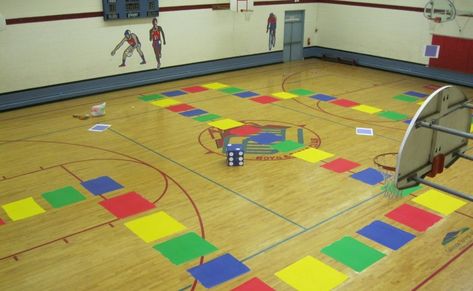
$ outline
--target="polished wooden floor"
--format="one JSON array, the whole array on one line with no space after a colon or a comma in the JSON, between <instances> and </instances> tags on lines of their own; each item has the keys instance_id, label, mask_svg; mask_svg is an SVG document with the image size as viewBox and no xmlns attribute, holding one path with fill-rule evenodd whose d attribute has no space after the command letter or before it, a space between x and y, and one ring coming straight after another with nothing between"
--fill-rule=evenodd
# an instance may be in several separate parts
<instances>
[{"instance_id":1,"label":"polished wooden floor","mask_svg":"<svg viewBox=\"0 0 473 291\"><path fill-rule=\"evenodd\" d=\"M0 277L0 290L205 290L186 272L189 268L227 253L231 254L249 267L252 271L212 289L229 290L254 277L258 277L277 290L294 290L274 274L309 254L350 277L336 290L464 290L473 290L473 206L469 203L441 220L425 232L418 232L385 217L386 213L405 203L415 205L411 200L428 189L422 189L404 198L388 199L381 194L380 185L368 185L350 177L352 173L374 166L372 158L381 153L397 151L407 126L402 122L316 100L306 96L264 104L217 90L186 94L171 98L222 117L285 132L286 139L299 141L335 155L318 163L312 163L294 158L288 153L270 154L257 148L246 152L244 167L227 167L221 146L229 138L207 124L140 100L139 96L154 94L217 82L266 95L301 88L412 116L420 105L404 102L391 98L406 91L431 92L426 86L444 83L399 74L311 59L299 62L274 65L158 84L4 112L0 114L0 206L31 196L46 212L29 218L13 221L0 209ZM162 210L217 247L217 251L205 257L177 266L151 247L169 238L146 243L127 228L124 223ZM356 272L322 253L321 249L345 236L351 236L384 253L385 257L362 272ZM362 237L357 230L379 219L418 236L396 252ZM155 204L157 208L119 220L97 203L133 190ZM472 162L460 161L433 180L466 192L473 192ZM87 198L83 201L60 208L53 208L40 194L72 185ZM101 176L109 176L125 187L102 196L92 196L80 183ZM343 158L361 164L350 172L336 173L320 166L337 158ZM106 101L106 116L80 120L71 115L87 113L91 106ZM465 227L469 229L449 245L441 245L446 234ZM376 134L372 137L355 135L355 127L371 127ZM100 133L87 130L96 123L111 124L111 129ZM473 89L462 87L463 92L472 97Z\"/></svg>"}]
</instances>

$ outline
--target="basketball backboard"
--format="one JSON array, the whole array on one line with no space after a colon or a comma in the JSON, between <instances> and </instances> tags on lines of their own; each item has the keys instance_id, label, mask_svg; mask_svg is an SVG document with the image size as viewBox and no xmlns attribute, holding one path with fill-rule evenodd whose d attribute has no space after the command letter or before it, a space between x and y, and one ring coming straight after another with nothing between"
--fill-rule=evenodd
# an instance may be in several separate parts
<instances>
[{"instance_id":1,"label":"basketball backboard","mask_svg":"<svg viewBox=\"0 0 473 291\"><path fill-rule=\"evenodd\" d=\"M249 12L253 11L254 7L254 0L230 0L230 10L237 12Z\"/></svg>"},{"instance_id":2,"label":"basketball backboard","mask_svg":"<svg viewBox=\"0 0 473 291\"><path fill-rule=\"evenodd\" d=\"M427 97L425 101L418 110L410 123L400 147L397 161L395 177L395 184L398 189L404 189L418 185L425 176L433 177L443 171L444 167L450 167L458 158L463 157L469 159L473 159L463 154L467 149L468 139L473 137L469 132L471 120L471 105L466 95L456 87L452 86L446 86L437 90Z\"/></svg>"},{"instance_id":3,"label":"basketball backboard","mask_svg":"<svg viewBox=\"0 0 473 291\"><path fill-rule=\"evenodd\" d=\"M449 21L454 20L457 12L454 3L450 0L429 0L426 4L424 8L424 16L428 19L436 22L441 23Z\"/></svg>"}]
</instances>

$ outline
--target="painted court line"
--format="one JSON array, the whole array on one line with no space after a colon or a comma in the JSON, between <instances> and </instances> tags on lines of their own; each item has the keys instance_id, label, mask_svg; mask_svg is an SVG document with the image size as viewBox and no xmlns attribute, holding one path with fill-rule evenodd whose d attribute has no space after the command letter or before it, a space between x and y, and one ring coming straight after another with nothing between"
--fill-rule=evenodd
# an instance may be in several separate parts
<instances>
[{"instance_id":1,"label":"painted court line","mask_svg":"<svg viewBox=\"0 0 473 291\"><path fill-rule=\"evenodd\" d=\"M137 145L165 159L177 165L210 182L230 192L251 203L273 214L294 225L302 229L305 229L305 227L297 223L269 208L231 189L197 172L162 154L138 142L119 132L115 130L110 130L113 132L128 140Z\"/></svg>"}]
</instances>

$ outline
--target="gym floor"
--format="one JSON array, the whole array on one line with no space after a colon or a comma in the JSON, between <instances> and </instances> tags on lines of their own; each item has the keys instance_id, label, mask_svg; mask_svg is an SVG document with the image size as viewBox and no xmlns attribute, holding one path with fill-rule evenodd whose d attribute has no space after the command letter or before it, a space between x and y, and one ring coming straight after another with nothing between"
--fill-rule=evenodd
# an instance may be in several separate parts
<instances>
[{"instance_id":1,"label":"gym floor","mask_svg":"<svg viewBox=\"0 0 473 291\"><path fill-rule=\"evenodd\" d=\"M0 273L0 290L206 290L187 270L197 270L211 260L233 257L238 261L221 260L223 276L242 271L235 278L221 283L202 269L200 275L218 290L231 290L256 277L275 290L291 290L312 284L340 290L470 290L473 270L473 206L465 200L448 195L445 203L453 206L447 210L435 203L423 203L415 198L436 193L427 187L416 188L401 197L385 197L381 172L373 163L373 158L381 153L397 152L408 125L405 121L414 115L424 98L445 83L385 71L309 59L301 61L211 75L112 92L4 112L0 114ZM467 193L472 193L471 162L461 160L432 180ZM182 256L189 250L179 250L167 256L162 250L166 243L194 233L206 240L197 240L208 249L206 255L176 263L170 256ZM229 144L243 144L244 166L228 166L225 152ZM106 101L106 115L82 120L72 116L87 114L92 106ZM355 134L356 127L373 128L373 136ZM101 132L89 131L96 124L108 124L109 128ZM473 88L459 87L468 96L473 96ZM418 212L399 215L406 208ZM400 233L410 238L400 242Z\"/></svg>"}]
</instances>

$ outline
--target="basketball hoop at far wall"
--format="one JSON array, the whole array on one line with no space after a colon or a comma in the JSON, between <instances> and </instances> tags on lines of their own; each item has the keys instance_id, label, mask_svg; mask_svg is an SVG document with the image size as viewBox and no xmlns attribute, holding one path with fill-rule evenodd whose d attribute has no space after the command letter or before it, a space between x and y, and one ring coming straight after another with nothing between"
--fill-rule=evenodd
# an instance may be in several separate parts
<instances>
[{"instance_id":1,"label":"basketball hoop at far wall","mask_svg":"<svg viewBox=\"0 0 473 291\"><path fill-rule=\"evenodd\" d=\"M399 190L396 186L394 177L395 177L397 158L398 153L392 152L384 153L378 155L373 158L373 161L376 166L381 172L383 176L384 180L382 188L382 192L385 197L391 198L395 198L402 197L402 190Z\"/></svg>"}]
</instances>

